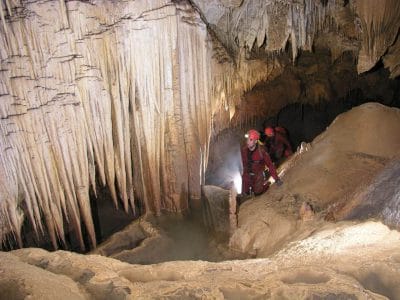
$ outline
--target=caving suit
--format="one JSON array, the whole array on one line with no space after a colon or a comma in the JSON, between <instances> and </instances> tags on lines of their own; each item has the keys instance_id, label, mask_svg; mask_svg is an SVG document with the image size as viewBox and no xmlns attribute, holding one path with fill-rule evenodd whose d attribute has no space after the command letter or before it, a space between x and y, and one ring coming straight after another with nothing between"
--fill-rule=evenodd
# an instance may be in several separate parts
<instances>
[{"instance_id":1,"label":"caving suit","mask_svg":"<svg viewBox=\"0 0 400 300\"><path fill-rule=\"evenodd\" d=\"M293 154L293 152L290 144L287 138L281 133L277 131L276 131L274 136L272 137L266 137L265 140L264 144L268 153L269 153L271 160L277 165L285 158L286 158Z\"/></svg>"},{"instance_id":2,"label":"caving suit","mask_svg":"<svg viewBox=\"0 0 400 300\"><path fill-rule=\"evenodd\" d=\"M275 168L268 154L263 146L259 144L257 144L255 149L251 152L245 144L241 149L241 154L243 166L242 183L242 194L250 194L251 191L256 195L264 193L268 189L269 185L268 180L264 174L265 166L269 169L269 173L275 180L279 179Z\"/></svg>"}]
</instances>

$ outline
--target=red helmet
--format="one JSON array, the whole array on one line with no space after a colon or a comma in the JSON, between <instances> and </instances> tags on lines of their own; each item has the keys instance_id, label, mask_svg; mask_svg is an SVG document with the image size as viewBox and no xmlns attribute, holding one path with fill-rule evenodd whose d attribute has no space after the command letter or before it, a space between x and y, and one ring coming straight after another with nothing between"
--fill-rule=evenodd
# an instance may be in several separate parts
<instances>
[{"instance_id":1,"label":"red helmet","mask_svg":"<svg viewBox=\"0 0 400 300\"><path fill-rule=\"evenodd\" d=\"M251 139L254 140L258 140L260 137L260 133L256 130L252 129L248 131L246 135L246 137Z\"/></svg>"},{"instance_id":2,"label":"red helmet","mask_svg":"<svg viewBox=\"0 0 400 300\"><path fill-rule=\"evenodd\" d=\"M274 134L274 129L272 127L269 127L265 128L264 132L266 136L273 136Z\"/></svg>"}]
</instances>

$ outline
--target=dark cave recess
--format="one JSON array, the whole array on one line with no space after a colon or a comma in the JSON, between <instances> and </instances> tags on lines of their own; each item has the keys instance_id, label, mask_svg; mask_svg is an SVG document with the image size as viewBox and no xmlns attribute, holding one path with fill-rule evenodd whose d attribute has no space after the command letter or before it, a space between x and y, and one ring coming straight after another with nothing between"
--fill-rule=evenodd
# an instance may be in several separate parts
<instances>
[{"instance_id":1,"label":"dark cave recess","mask_svg":"<svg viewBox=\"0 0 400 300\"><path fill-rule=\"evenodd\" d=\"M119 231L139 217L140 207L136 207L136 213L135 215L130 207L128 213L123 210L122 203L118 202L118 210L114 205L108 188L97 186L97 199L91 190L90 195L90 200L97 245L104 241L113 234ZM83 238L85 249L81 249L77 236L71 224L64 218L65 238L65 245L59 239L58 244L60 250L66 250L81 253L86 253L92 249L84 222L81 219L81 225ZM21 232L23 248L36 247L51 251L55 250L45 229L45 234L38 233L37 237L29 220L25 217ZM5 252L19 248L15 237L10 235L3 241L1 249Z\"/></svg>"},{"instance_id":2,"label":"dark cave recess","mask_svg":"<svg viewBox=\"0 0 400 300\"><path fill-rule=\"evenodd\" d=\"M356 70L355 59L351 53L345 53L333 63L329 51L318 51L317 53L303 52L295 63L287 66L281 75L270 81L258 83L254 88L243 95L243 99L232 119L232 128L225 129L212 139L210 146L209 162L206 172L206 184L229 188L231 183L240 171L241 160L239 153L240 145L244 144L244 132L253 127L262 133L266 126L277 125L285 127L289 134L290 141L295 151L302 142L310 142L327 128L338 115L367 102L377 102L387 106L400 108L400 78L390 79L388 70L384 68L381 62L368 72L359 75Z\"/></svg>"},{"instance_id":3,"label":"dark cave recess","mask_svg":"<svg viewBox=\"0 0 400 300\"><path fill-rule=\"evenodd\" d=\"M295 63L286 63L282 74L272 80L258 83L249 91L244 94L242 103L247 107L239 105L237 112L233 117L232 124L240 124L240 127L246 129L254 127L262 132L266 125L279 125L288 129L292 143L295 149L301 142L310 142L330 124L336 116L356 106L369 102L377 102L387 106L400 108L400 78L391 79L389 72L380 60L370 71L357 75L356 59L351 52L345 52L338 58L333 61L329 49L317 49L313 52L302 51ZM284 54L280 59L288 60ZM249 125L244 120L251 120Z\"/></svg>"}]
</instances>

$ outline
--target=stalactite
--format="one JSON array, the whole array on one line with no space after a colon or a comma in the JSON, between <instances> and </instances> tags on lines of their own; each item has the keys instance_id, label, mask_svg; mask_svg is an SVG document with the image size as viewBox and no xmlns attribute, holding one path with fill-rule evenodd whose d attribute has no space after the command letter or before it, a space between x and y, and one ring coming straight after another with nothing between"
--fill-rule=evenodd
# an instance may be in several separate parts
<instances>
[{"instance_id":1,"label":"stalactite","mask_svg":"<svg viewBox=\"0 0 400 300\"><path fill-rule=\"evenodd\" d=\"M2 22L3 30L4 34L2 36L3 43L2 43L4 46L3 50L4 52L8 52L10 51L9 48L8 43L9 45L9 35L7 25L5 18L3 6L3 1L0 1L0 15ZM0 57L6 57L6 55L4 54Z\"/></svg>"},{"instance_id":2,"label":"stalactite","mask_svg":"<svg viewBox=\"0 0 400 300\"><path fill-rule=\"evenodd\" d=\"M63 239L65 222L74 230L81 248L85 247L82 231L83 223L93 248L96 242L90 209L89 192L90 187L96 194L96 181L108 187L116 208L121 202L125 211L135 207L136 201L141 201L148 212L159 214L165 210L179 212L187 210L200 196L209 154L209 145L212 135L229 126L242 92L250 89L258 82L269 78L278 65L275 53L266 61L246 61L247 52L255 47L262 47L267 51L282 51L290 35L294 60L298 49L310 49L315 31L320 28L329 10L310 0L299 3L280 2L275 5L261 0L255 2L255 7L248 0L235 10L227 9L226 24L238 32L226 30L228 39L238 40L238 56L234 58L226 53L224 47L207 34L207 30L200 17L186 2L154 1L123 1L119 2L99 1L94 5L83 1L61 1L23 2L36 17L15 18L10 22L3 14L0 29L1 80L0 137L0 174L7 172L0 180L6 190L0 192L0 208L10 221L5 226L18 237L21 217L17 212L13 215L3 205L8 198L13 205L11 211L26 207L25 212L38 236L47 231L55 248ZM255 115L247 115L246 124L255 124ZM16 2L9 1L10 15Z\"/></svg>"},{"instance_id":3,"label":"stalactite","mask_svg":"<svg viewBox=\"0 0 400 300\"><path fill-rule=\"evenodd\" d=\"M30 221L38 237L47 232L55 249L60 241L64 244L65 222L75 231L81 250L85 248L81 225L83 223L89 236L91 247L95 246L95 233L90 211L89 187L96 193L96 177L109 188L116 207L121 199L125 211L135 206L135 197L145 203L146 210L159 214L164 210L181 211L188 209L190 199L198 200L208 159L208 150L214 114L235 104L229 99L221 100L220 94L230 93L238 88L232 65L228 76L214 76L212 69L212 53L206 28L194 11L186 3L172 4L166 1L155 1L147 4L134 2L112 5L106 1L93 6L83 2L60 2L26 3L37 18L20 18L11 23L2 17L1 40L9 40L9 50L5 42L0 49L0 53L11 66L3 71L0 87L6 101L0 107L2 116L0 127L2 134L1 151L7 150L8 156L2 156L0 170L15 170L16 175L8 176L10 184L1 178L7 189L0 193L2 205L7 191L16 211L23 201ZM18 237L22 218L3 209L9 221L6 227ZM8 134L10 119L15 129ZM13 191L10 186L20 186L21 190ZM13 28L12 35L6 31L9 26ZM61 16L57 23L53 16Z\"/></svg>"},{"instance_id":4,"label":"stalactite","mask_svg":"<svg viewBox=\"0 0 400 300\"><path fill-rule=\"evenodd\" d=\"M356 9L359 16L360 16L362 29L362 43L357 66L358 73L361 73L370 70L387 50L395 42L400 26L400 2L395 0L371 1L373 0L359 1L356 1Z\"/></svg>"},{"instance_id":5,"label":"stalactite","mask_svg":"<svg viewBox=\"0 0 400 300\"><path fill-rule=\"evenodd\" d=\"M66 7L65 0L59 0L60 4L60 9L62 24L63 24L62 29L70 28L69 23L68 11Z\"/></svg>"},{"instance_id":6,"label":"stalactite","mask_svg":"<svg viewBox=\"0 0 400 300\"><path fill-rule=\"evenodd\" d=\"M394 79L400 75L400 39L398 38L396 42L396 44L389 48L388 54L383 58L384 65L388 67L390 71L390 77Z\"/></svg>"}]
</instances>

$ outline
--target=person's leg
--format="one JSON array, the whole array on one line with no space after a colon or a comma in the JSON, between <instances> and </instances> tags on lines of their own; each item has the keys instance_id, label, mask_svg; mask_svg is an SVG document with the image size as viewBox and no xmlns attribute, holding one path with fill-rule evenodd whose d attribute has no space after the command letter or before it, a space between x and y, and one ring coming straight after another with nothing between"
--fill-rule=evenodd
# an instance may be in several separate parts
<instances>
[{"instance_id":1,"label":"person's leg","mask_svg":"<svg viewBox=\"0 0 400 300\"><path fill-rule=\"evenodd\" d=\"M250 181L250 177L248 173L244 173L242 176L242 194L249 194L250 186L251 182Z\"/></svg>"},{"instance_id":2,"label":"person's leg","mask_svg":"<svg viewBox=\"0 0 400 300\"><path fill-rule=\"evenodd\" d=\"M257 195L264 193L269 187L269 183L267 180L267 178L265 178L263 172L260 172L255 176L255 180L253 188L254 194Z\"/></svg>"}]
</instances>

